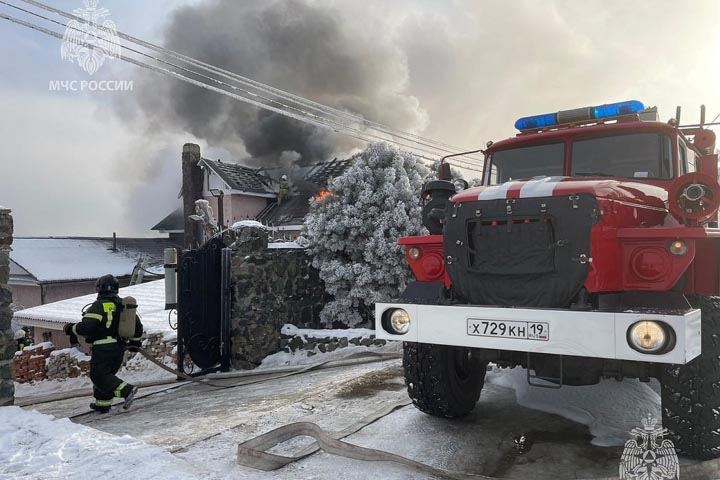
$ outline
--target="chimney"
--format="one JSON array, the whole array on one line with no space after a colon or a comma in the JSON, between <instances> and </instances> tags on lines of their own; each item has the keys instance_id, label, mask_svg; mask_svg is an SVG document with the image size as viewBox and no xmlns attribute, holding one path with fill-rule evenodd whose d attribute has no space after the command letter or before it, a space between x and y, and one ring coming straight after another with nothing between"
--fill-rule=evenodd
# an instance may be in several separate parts
<instances>
[{"instance_id":1,"label":"chimney","mask_svg":"<svg viewBox=\"0 0 720 480\"><path fill-rule=\"evenodd\" d=\"M198 165L201 158L200 146L196 144L188 143L184 145L182 155L182 189L184 220L184 238L185 248L189 248L192 243L192 226L188 216L195 214L195 201L202 198L203 186L203 174L202 170Z\"/></svg>"}]
</instances>

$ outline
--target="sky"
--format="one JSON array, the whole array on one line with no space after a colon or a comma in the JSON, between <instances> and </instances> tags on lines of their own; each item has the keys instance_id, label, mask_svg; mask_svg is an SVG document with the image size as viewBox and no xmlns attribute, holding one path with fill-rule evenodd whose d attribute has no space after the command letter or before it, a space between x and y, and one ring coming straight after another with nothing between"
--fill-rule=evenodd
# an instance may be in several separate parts
<instances>
[{"instance_id":1,"label":"sky","mask_svg":"<svg viewBox=\"0 0 720 480\"><path fill-rule=\"evenodd\" d=\"M101 0L120 31L179 50L244 75L334 105L355 109L366 117L464 148L473 148L514 135L513 122L521 116L631 99L658 106L662 121L673 117L676 105L683 105L683 123L699 120L699 104L706 104L709 119L720 113L720 31L720 2L709 0L683 5L667 0L544 1L400 0L390 2L379 0L245 0L234 2L215 0ZM49 92L50 81L89 79L88 73L61 58L59 40L0 19L0 137L4 149L0 172L0 204L13 209L17 235L149 236L149 228L178 205L181 146L188 141L200 144L205 157L259 164L273 156L277 132L294 132L323 146L304 153L329 156L351 145L336 136L311 134L290 122L271 122L253 107L235 103L113 59L107 61L91 79L133 80L133 92ZM57 0L52 5L67 10L84 7L81 0ZM0 13L29 18L1 4ZM283 150L296 148L294 141L284 138Z\"/></svg>"}]
</instances>

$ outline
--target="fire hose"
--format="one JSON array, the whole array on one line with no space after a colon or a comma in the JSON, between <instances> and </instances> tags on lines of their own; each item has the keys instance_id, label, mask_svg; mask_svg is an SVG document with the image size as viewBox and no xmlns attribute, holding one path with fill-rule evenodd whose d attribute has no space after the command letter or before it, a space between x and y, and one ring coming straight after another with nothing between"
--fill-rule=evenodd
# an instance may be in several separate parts
<instances>
[{"instance_id":1,"label":"fire hose","mask_svg":"<svg viewBox=\"0 0 720 480\"><path fill-rule=\"evenodd\" d=\"M130 347L129 350L138 352L155 365L170 373L174 374L187 381L222 389L227 389L279 379L316 369L330 362L326 361L313 364L297 370L247 382L241 382L234 384L227 385L214 383L200 378L194 377L185 373L172 369L154 357L144 349L140 347ZM376 354L382 356L387 355L392 358L398 358L399 354Z\"/></svg>"},{"instance_id":2,"label":"fire hose","mask_svg":"<svg viewBox=\"0 0 720 480\"><path fill-rule=\"evenodd\" d=\"M400 358L402 355L398 353L363 352L359 354L351 355L341 360L329 360L312 364L304 367L273 375L271 371L267 373L271 376L228 384L222 384L209 381L207 379L195 377L173 369L155 358L151 354L141 347L130 347L129 351L136 351L158 367L181 378L187 382L195 383L218 389L227 389L266 382L283 378L307 372L313 370L325 368L330 364L336 364L340 366L344 364L356 364L373 362ZM187 383L176 384L164 389L136 397L136 401L154 395L182 386L186 385ZM95 412L91 411L67 417L73 419L89 415ZM34 403L29 403L24 406L32 405ZM362 357L371 357L364 359Z\"/></svg>"},{"instance_id":3,"label":"fire hose","mask_svg":"<svg viewBox=\"0 0 720 480\"><path fill-rule=\"evenodd\" d=\"M395 463L408 467L416 472L442 479L465 480L499 480L494 477L490 477L477 474L463 473L436 468L396 454L380 450L358 446L341 440L400 408L408 405L412 402L407 399L386 406L339 432L328 433L316 424L307 422L301 422L285 425L237 445L237 464L264 471L276 470L306 457L320 450L330 454L362 461ZM694 480L716 480L720 478L720 458L681 467L682 478ZM284 456L266 452L282 443L301 436L311 437L316 441L291 456ZM585 480L623 480L618 477L604 477Z\"/></svg>"},{"instance_id":4,"label":"fire hose","mask_svg":"<svg viewBox=\"0 0 720 480\"><path fill-rule=\"evenodd\" d=\"M240 444L237 453L237 463L243 466L265 471L276 470L296 461L300 460L322 449L326 453L362 461L383 462L391 462L406 466L417 472L439 478L462 480L490 479L490 477L480 475L455 472L436 468L396 454L380 450L362 447L345 442L340 439L350 435L388 415L397 409L409 405L411 400L405 399L386 406L339 432L327 433L315 423L301 422L285 425ZM292 456L284 456L270 453L266 451L284 442L300 436L312 437L315 441Z\"/></svg>"}]
</instances>

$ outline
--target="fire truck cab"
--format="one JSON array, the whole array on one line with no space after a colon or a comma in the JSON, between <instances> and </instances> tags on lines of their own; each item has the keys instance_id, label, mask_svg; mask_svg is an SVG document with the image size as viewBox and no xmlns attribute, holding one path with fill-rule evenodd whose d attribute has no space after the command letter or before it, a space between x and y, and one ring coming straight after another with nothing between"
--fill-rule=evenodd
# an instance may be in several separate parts
<instances>
[{"instance_id":1,"label":"fire truck cab","mask_svg":"<svg viewBox=\"0 0 720 480\"><path fill-rule=\"evenodd\" d=\"M456 193L446 162L441 168L440 179L424 185L423 221L430 235L399 238L415 278L397 302L376 304L376 337L404 342L404 368L409 395L418 409L440 417L457 417L469 413L478 401L489 361L501 367L525 367L530 384L552 388L594 384L602 378L657 378L662 386L663 420L679 453L700 459L720 457L720 252L718 160L714 134L702 124L680 128L677 121L659 122L656 109L646 109L640 101L630 101L522 118L515 123L519 135L487 146L482 185Z\"/></svg>"}]
</instances>

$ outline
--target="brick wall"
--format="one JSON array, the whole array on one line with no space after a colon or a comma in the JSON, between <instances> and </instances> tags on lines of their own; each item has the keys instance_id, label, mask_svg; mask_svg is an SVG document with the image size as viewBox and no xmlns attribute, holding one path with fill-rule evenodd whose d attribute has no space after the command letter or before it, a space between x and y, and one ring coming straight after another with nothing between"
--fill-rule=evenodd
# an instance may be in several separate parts
<instances>
[{"instance_id":1,"label":"brick wall","mask_svg":"<svg viewBox=\"0 0 720 480\"><path fill-rule=\"evenodd\" d=\"M34 381L41 381L47 379L47 370L46 361L54 350L52 343L47 342L27 347L21 352L14 353L13 366L15 380L19 383L24 383Z\"/></svg>"},{"instance_id":2,"label":"brick wall","mask_svg":"<svg viewBox=\"0 0 720 480\"><path fill-rule=\"evenodd\" d=\"M16 382L23 383L46 380L60 380L88 375L90 357L72 349L59 349L51 343L47 342L41 344L30 346L14 354L14 373ZM143 348L159 361L165 362L171 357L173 365L177 365L176 348L176 341L172 336L165 340L162 332L143 335ZM127 351L122 366L127 371L137 371L148 368L147 360L138 353ZM150 368L157 368L153 364Z\"/></svg>"},{"instance_id":3,"label":"brick wall","mask_svg":"<svg viewBox=\"0 0 720 480\"><path fill-rule=\"evenodd\" d=\"M13 313L10 307L12 300L12 293L7 285L9 278L9 253L11 248L13 231L13 223L11 213L8 209L0 207L0 406L12 405L14 401L14 386L12 378L12 362L16 348L14 337L11 327L11 321Z\"/></svg>"}]
</instances>

